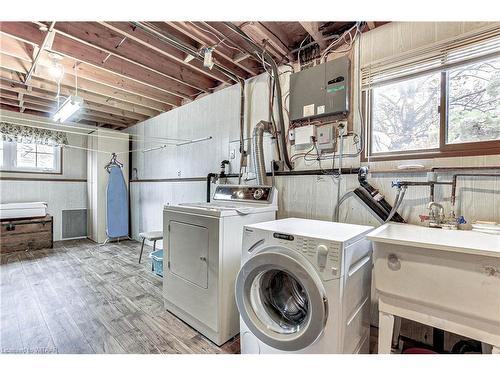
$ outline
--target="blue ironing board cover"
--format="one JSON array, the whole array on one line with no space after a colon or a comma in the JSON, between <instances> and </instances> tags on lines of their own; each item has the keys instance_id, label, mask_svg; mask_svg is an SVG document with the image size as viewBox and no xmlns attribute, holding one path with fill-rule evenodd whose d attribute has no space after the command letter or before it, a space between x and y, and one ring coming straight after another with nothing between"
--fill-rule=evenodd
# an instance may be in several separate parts
<instances>
[{"instance_id":1,"label":"blue ironing board cover","mask_svg":"<svg viewBox=\"0 0 500 375\"><path fill-rule=\"evenodd\" d=\"M106 231L108 238L116 238L128 236L129 231L128 210L128 198L127 187L120 167L113 165L110 170L107 188L107 209L106 214L107 229Z\"/></svg>"}]
</instances>

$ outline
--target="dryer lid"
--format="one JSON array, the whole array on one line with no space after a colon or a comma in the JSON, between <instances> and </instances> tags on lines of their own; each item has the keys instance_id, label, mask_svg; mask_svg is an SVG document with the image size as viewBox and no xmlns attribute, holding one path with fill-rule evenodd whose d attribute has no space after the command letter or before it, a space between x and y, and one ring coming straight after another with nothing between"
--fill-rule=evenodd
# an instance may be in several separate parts
<instances>
[{"instance_id":1,"label":"dryer lid","mask_svg":"<svg viewBox=\"0 0 500 375\"><path fill-rule=\"evenodd\" d=\"M326 295L321 279L312 265L299 254L289 249L282 247L273 246L263 250L248 260L242 267L237 277L236 286L236 301L241 317L250 330L259 340L276 349L288 351L295 351L303 349L314 343L323 332L328 315L328 307Z\"/></svg>"}]
</instances>

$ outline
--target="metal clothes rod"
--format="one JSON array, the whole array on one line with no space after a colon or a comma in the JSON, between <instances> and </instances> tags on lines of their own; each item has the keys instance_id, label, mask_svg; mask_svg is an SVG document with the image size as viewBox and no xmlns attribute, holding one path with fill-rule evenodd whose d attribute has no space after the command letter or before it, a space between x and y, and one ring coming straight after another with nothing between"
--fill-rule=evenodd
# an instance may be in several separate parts
<instances>
[{"instance_id":1,"label":"metal clothes rod","mask_svg":"<svg viewBox=\"0 0 500 375\"><path fill-rule=\"evenodd\" d=\"M187 141L175 144L165 144L161 146L156 147L142 150L143 153L148 152L156 150L162 149L170 145L181 146L196 143L206 141L212 139L212 136L207 136L209 137L205 137L197 139ZM135 151L140 151L138 150L132 150Z\"/></svg>"},{"instance_id":2,"label":"metal clothes rod","mask_svg":"<svg viewBox=\"0 0 500 375\"><path fill-rule=\"evenodd\" d=\"M50 122L30 119L21 119L17 117L2 114L0 118L7 118L11 122L15 124L30 127L34 127L42 129L52 130L64 132L71 134L75 134L83 136L97 136L106 138L110 138L114 139L113 135L114 133L113 131L109 131L105 128L91 127L81 127L75 125L55 124ZM137 142L142 141L153 141L157 142L166 141L188 141L188 139L180 138L158 137L143 137L128 133L131 138L137 138L132 140ZM105 132L109 134L109 136L105 135L94 135L91 133L98 129ZM50 128L46 128L41 126L33 125L27 125L24 121L36 123L44 125L53 126ZM60 127L71 129L70 130L58 129ZM82 130L82 132L76 132L71 130Z\"/></svg>"}]
</instances>

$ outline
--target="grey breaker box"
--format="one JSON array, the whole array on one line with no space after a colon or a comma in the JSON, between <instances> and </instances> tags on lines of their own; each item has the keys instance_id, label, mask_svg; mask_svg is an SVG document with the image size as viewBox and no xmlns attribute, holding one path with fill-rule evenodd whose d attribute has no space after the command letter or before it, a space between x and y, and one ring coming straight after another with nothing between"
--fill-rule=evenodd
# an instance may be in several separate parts
<instances>
[{"instance_id":1,"label":"grey breaker box","mask_svg":"<svg viewBox=\"0 0 500 375\"><path fill-rule=\"evenodd\" d=\"M291 75L290 82L290 117L291 121L295 121L307 119L312 119L325 116L349 112L350 74L350 61L348 57L342 57L299 72Z\"/></svg>"}]
</instances>

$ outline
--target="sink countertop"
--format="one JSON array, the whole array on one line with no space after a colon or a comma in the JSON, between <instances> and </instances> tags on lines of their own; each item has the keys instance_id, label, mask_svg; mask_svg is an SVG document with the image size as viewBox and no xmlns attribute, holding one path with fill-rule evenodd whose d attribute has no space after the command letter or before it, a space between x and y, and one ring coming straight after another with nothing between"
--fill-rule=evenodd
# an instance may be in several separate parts
<instances>
[{"instance_id":1,"label":"sink countertop","mask_svg":"<svg viewBox=\"0 0 500 375\"><path fill-rule=\"evenodd\" d=\"M448 230L401 223L387 223L367 234L367 238L374 242L379 242L400 245L406 245L416 247L438 250L449 251L487 256L500 257L500 235L489 234L471 231L457 230Z\"/></svg>"}]
</instances>

